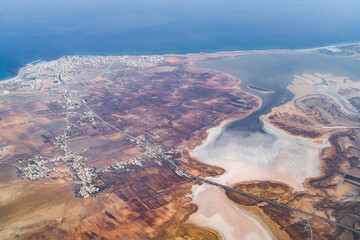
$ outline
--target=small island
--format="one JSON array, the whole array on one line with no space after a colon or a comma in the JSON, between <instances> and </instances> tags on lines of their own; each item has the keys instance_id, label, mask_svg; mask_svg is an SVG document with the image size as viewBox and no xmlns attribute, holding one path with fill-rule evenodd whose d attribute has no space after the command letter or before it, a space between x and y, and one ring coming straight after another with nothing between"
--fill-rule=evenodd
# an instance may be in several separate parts
<instances>
[{"instance_id":1,"label":"small island","mask_svg":"<svg viewBox=\"0 0 360 240\"><path fill-rule=\"evenodd\" d=\"M270 89L263 88L249 84L247 86L248 88L253 90L259 92L266 94L274 93L274 91L272 90L268 90Z\"/></svg>"}]
</instances>

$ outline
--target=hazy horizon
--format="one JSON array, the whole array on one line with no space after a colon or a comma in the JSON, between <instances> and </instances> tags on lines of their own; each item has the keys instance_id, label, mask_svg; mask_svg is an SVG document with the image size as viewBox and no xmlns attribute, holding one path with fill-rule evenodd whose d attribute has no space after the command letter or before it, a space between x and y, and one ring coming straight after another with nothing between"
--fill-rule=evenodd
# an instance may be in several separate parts
<instances>
[{"instance_id":1,"label":"hazy horizon","mask_svg":"<svg viewBox=\"0 0 360 240\"><path fill-rule=\"evenodd\" d=\"M212 52L230 50L285 48L297 49L360 41L360 15L356 12L360 7L360 2L355 0L337 1L292 1L278 0L269 2L265 0L249 1L207 1L203 0L193 1L164 1L158 0L149 2L144 0L126 1L93 1L75 0L53 1L35 0L31 1L9 0L2 0L0 4L0 79L14 75L19 68L28 62L39 59L48 60L71 54L93 54L106 55L183 53Z\"/></svg>"}]
</instances>

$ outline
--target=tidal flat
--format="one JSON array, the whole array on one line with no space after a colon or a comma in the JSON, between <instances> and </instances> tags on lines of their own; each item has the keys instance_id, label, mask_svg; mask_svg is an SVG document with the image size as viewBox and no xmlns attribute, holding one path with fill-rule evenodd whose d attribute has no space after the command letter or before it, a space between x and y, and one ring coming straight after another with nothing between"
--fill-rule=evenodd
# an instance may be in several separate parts
<instances>
[{"instance_id":1,"label":"tidal flat","mask_svg":"<svg viewBox=\"0 0 360 240\"><path fill-rule=\"evenodd\" d=\"M199 146L192 151L192 156L205 163L223 168L226 173L208 179L229 186L240 182L253 181L272 181L284 183L292 187L295 192L308 190L303 184L306 179L317 177L321 174L321 155L324 149L330 147L327 135L317 139L309 139L291 135L261 120L261 117L271 111L274 107L286 104L294 98L293 93L287 88L294 78L294 75L306 72L314 73L318 72L345 75L351 75L353 79L360 79L359 71L354 67L359 65L359 61L355 59L326 55L302 53L277 54L258 54L243 56L232 59L196 63L197 67L229 73L241 79L240 88L261 98L263 102L261 107L250 115L236 121L224 122L220 125L209 130L207 139ZM215 191L208 186L193 187L192 199L199 207L199 211L191 216L190 221L199 225L214 228L227 239L237 239L235 235L231 235L231 229L238 226L235 220L229 221L222 207L218 212L214 212L213 201L206 200L203 196ZM248 226L247 230L252 232L253 239L264 239L264 236L256 235L260 232L270 234L265 224L258 218L247 214L245 209L240 208L229 201L224 193L218 193L217 201L229 204L241 212L243 226ZM274 94L263 94L248 87L250 83L274 91ZM213 209L210 217L203 209ZM242 236L247 236L248 232Z\"/></svg>"},{"instance_id":2,"label":"tidal flat","mask_svg":"<svg viewBox=\"0 0 360 240\"><path fill-rule=\"evenodd\" d=\"M258 217L238 207L226 198L225 194L222 190L215 186L207 184L201 185L193 185L193 193L191 197L194 203L199 206L198 211L190 216L189 221L190 222L199 226L206 227L216 230L220 234L223 239L239 239L250 240L265 239L263 240L273 239L273 235L271 233Z\"/></svg>"},{"instance_id":3,"label":"tidal flat","mask_svg":"<svg viewBox=\"0 0 360 240\"><path fill-rule=\"evenodd\" d=\"M193 150L192 155L204 163L217 166L225 169L225 173L219 176L213 177L209 177L209 180L230 186L240 182L257 180L268 181L275 181L285 183L289 185L296 191L306 190L302 184L306 178L317 177L320 173L320 168L321 164L320 157L323 148L330 146L326 138L319 144L307 139L294 137L282 132L268 124L264 123L264 133L257 132L251 133L246 137L232 133L227 132L225 136L218 140L219 135L223 133L226 122L219 126L208 131L208 137L204 144ZM227 198L223 191L215 187L204 184L200 186L193 186L193 192L192 196L193 202L199 206L199 210L191 216L189 221L200 226L207 227L217 230L225 239L238 239L239 235L245 237L244 239L271 239L271 233L261 219L231 203Z\"/></svg>"}]
</instances>

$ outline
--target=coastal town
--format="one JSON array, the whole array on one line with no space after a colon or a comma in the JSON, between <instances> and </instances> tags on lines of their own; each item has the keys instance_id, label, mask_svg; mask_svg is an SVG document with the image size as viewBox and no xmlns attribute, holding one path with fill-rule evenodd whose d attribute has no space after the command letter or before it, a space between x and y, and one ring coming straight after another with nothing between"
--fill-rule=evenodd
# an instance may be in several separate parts
<instances>
[{"instance_id":1,"label":"coastal town","mask_svg":"<svg viewBox=\"0 0 360 240\"><path fill-rule=\"evenodd\" d=\"M360 0L332 1L163 1L12 0L0 0L0 240L328 240L360 240Z\"/></svg>"},{"instance_id":2,"label":"coastal town","mask_svg":"<svg viewBox=\"0 0 360 240\"><path fill-rule=\"evenodd\" d=\"M4 88L10 90L4 90L2 94L9 94L11 90L22 91L27 91L31 90L40 91L46 84L46 82L53 81L54 85L46 88L46 91L56 94L61 94L63 100L52 100L44 101L46 104L59 106L59 115L64 114L67 122L62 135L51 140L61 149L62 154L49 158L39 155L29 159L21 159L17 161L18 165L19 177L31 180L36 180L48 178L54 176L64 175L81 185L76 195L80 197L86 198L99 192L99 188L94 185L95 181L99 178L97 173L118 169L128 169L129 166L143 166L142 162L146 161L144 157L150 158L159 165L162 165L162 159L158 152L165 153L160 146L154 147L143 139L130 138L127 140L143 148L145 152L139 156L124 161L120 161L112 165L100 169L84 167L84 156L80 154L86 152L84 148L81 153L74 153L68 145L67 140L77 134L69 136L69 131L76 126L84 127L88 124L96 127L99 123L95 113L91 111L82 111L80 106L86 102L79 99L79 91L74 90L71 93L65 85L60 83L66 79L71 82L71 77L79 68L88 65L95 65L110 66L116 62L126 67L137 68L142 68L151 66L164 59L156 56L134 58L122 57L103 57L81 56L70 56L62 58L55 62L44 62L38 61L31 63L25 68L21 69L17 78L3 83ZM69 121L69 116L73 116L81 112L84 117L76 122ZM58 170L57 167L67 165L70 172L63 172ZM47 73L42 75L39 72Z\"/></svg>"},{"instance_id":3,"label":"coastal town","mask_svg":"<svg viewBox=\"0 0 360 240\"><path fill-rule=\"evenodd\" d=\"M205 183L204 188L210 186L225 190L226 195L219 196L244 207L253 207L259 209L259 216L266 218L270 215L271 223L284 229L276 229L275 234L290 236L300 240L309 237L309 226L320 236L357 232L356 227L352 227L322 216L321 210L313 211L311 203L306 203L306 208L300 208L295 201L285 201L299 195L291 195L292 189L285 184L267 181L242 182L234 186L220 182L216 176L224 175L224 169L195 159L191 154L195 147L204 143L209 129L231 119L240 119L259 108L261 99L240 90L238 78L222 72L195 67L190 57L170 55L166 56L125 56L121 57L67 56L51 62L36 61L20 70L19 76L1 83L0 104L2 111L0 119L0 161L13 170L19 187L27 189L45 186L43 193L59 198L67 196L69 202L64 205L53 205L64 211L63 207L78 204L76 208L89 214L89 226L97 226L99 220L106 219L106 233L117 231L123 226L131 228L142 237L157 236L153 230L163 226L165 220L174 228L184 227L184 220L197 211L196 205L188 200L198 194L193 186ZM318 112L311 125L298 125L306 117L276 112L269 119L272 125L292 134L310 137L337 131L338 122L352 123L357 119L342 112L337 103L317 104L324 101L327 96L305 97L295 103L295 109L302 109L304 114ZM341 80L328 75L301 75L298 79L324 77L329 78L328 87L335 91L340 89L335 83ZM356 161L351 157L354 151L341 150L342 145L334 139L333 144L338 144L337 154L355 166ZM343 175L347 188L357 185L356 170ZM352 101L343 105L357 107L355 89L340 93ZM318 195L315 191L299 197L300 201L309 197L319 202L328 195ZM250 88L260 94L274 94L270 89L251 84ZM315 189L329 189L319 184L316 179L309 183ZM84 230L86 236L96 237L100 231ZM327 206L337 212L340 208L335 200ZM346 142L357 142L357 135L353 134ZM345 86L350 88L355 84L348 79ZM346 139L348 132L341 133L337 137ZM338 173L336 169L328 173L331 177ZM275 191L286 192L284 199ZM127 230L123 229L120 236L127 236ZM319 134L309 134L304 127ZM206 59L206 55L200 55L195 59ZM324 128L324 122L331 125L329 129ZM234 56L241 53L233 53L222 57ZM357 50L353 48L348 54L354 54ZM328 161L334 161L334 157L329 155ZM101 210L89 213L100 206ZM79 217L75 210L73 219ZM73 225L74 221L62 220ZM209 59L218 59L210 54ZM143 226L150 232L144 233ZM33 203L40 202L35 197ZM199 229L196 225L189 229ZM330 233L322 229L332 229ZM213 230L203 230L210 234Z\"/></svg>"}]
</instances>

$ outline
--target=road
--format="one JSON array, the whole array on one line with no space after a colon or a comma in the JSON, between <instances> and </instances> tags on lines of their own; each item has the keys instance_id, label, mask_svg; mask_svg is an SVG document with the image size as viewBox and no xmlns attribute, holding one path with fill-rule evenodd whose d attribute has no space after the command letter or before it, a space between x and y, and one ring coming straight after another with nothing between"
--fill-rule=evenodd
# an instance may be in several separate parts
<instances>
[{"instance_id":1,"label":"road","mask_svg":"<svg viewBox=\"0 0 360 240\"><path fill-rule=\"evenodd\" d=\"M206 183L231 191L262 201L271 204L296 212L309 216L316 218L337 226L355 233L360 236L360 231L351 227L345 225L335 221L298 209L290 207L286 205L273 201L248 193L220 184L210 180L193 175L182 169L178 166L170 159L164 154L149 144L137 138L114 126L103 119L90 108L85 102L78 98L78 96L69 89L61 78L61 73L58 78L64 85L67 91L78 101L83 105L95 116L102 122L106 125L115 130L119 132L136 141L136 143L146 146L158 154L166 161L172 165L180 172L184 175L191 179L195 179L200 181Z\"/></svg>"},{"instance_id":2,"label":"road","mask_svg":"<svg viewBox=\"0 0 360 240\"><path fill-rule=\"evenodd\" d=\"M360 129L360 126L324 126L320 128L327 129Z\"/></svg>"},{"instance_id":3,"label":"road","mask_svg":"<svg viewBox=\"0 0 360 240\"><path fill-rule=\"evenodd\" d=\"M47 116L53 115L57 115L53 113L49 113L51 114L45 114L40 116L42 117L38 117L34 118L21 121L17 122L13 122L3 125L0 126L0 128L1 128L17 124L27 124L33 122L33 121L41 119Z\"/></svg>"}]
</instances>

